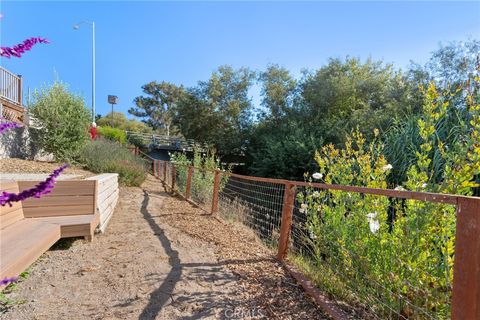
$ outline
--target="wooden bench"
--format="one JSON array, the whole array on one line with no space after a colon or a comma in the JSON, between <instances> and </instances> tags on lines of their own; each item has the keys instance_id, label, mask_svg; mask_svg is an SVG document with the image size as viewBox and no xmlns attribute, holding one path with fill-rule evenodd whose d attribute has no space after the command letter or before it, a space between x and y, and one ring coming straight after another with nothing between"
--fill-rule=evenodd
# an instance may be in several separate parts
<instances>
[{"instance_id":1,"label":"wooden bench","mask_svg":"<svg viewBox=\"0 0 480 320\"><path fill-rule=\"evenodd\" d=\"M43 222L58 224L61 229L61 237L64 238L82 236L91 241L93 237L95 229L99 223L99 215L96 209L97 205L96 201L97 189L97 183L93 180L66 180L64 181L57 181L55 187L51 193L40 198L31 198L23 201L23 213L26 218L31 218ZM35 181L18 181L19 190L29 189L39 183Z\"/></svg>"},{"instance_id":2,"label":"wooden bench","mask_svg":"<svg viewBox=\"0 0 480 320\"><path fill-rule=\"evenodd\" d=\"M61 238L82 236L89 240L93 238L94 231L99 222L99 216L96 212L96 199L97 185L95 181L87 181L83 180L71 181L58 181L55 187L51 193L40 198L33 198L26 200L22 203L16 203L11 207L7 205L0 208L0 279L17 276ZM17 192L32 187L39 182L31 181L22 181L18 182L10 181L0 181L1 189L8 192Z\"/></svg>"}]
</instances>

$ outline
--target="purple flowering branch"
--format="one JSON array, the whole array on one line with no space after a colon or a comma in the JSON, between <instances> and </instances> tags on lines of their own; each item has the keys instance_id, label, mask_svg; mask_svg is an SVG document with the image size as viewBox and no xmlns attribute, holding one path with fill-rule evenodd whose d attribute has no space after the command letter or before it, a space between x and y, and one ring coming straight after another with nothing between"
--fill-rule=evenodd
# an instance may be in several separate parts
<instances>
[{"instance_id":1,"label":"purple flowering branch","mask_svg":"<svg viewBox=\"0 0 480 320\"><path fill-rule=\"evenodd\" d=\"M56 180L61 173L70 165L65 164L52 172L46 180L41 182L34 187L30 189L22 191L17 194L3 191L0 196L0 206L4 206L7 205L12 206L12 203L22 201L32 197L38 198L43 195L49 194L54 187Z\"/></svg>"},{"instance_id":2,"label":"purple flowering branch","mask_svg":"<svg viewBox=\"0 0 480 320\"><path fill-rule=\"evenodd\" d=\"M13 56L19 58L27 51L31 50L34 45L38 43L44 43L48 44L49 42L47 39L39 37L33 37L23 41L23 43L15 45L14 47L0 47L0 56L4 57L9 58Z\"/></svg>"},{"instance_id":3,"label":"purple flowering branch","mask_svg":"<svg viewBox=\"0 0 480 320\"><path fill-rule=\"evenodd\" d=\"M21 127L21 125L17 123L13 122L6 121L8 122L0 122L0 134L2 134L7 131L12 129ZM0 120L3 120L1 117Z\"/></svg>"},{"instance_id":4,"label":"purple flowering branch","mask_svg":"<svg viewBox=\"0 0 480 320\"><path fill-rule=\"evenodd\" d=\"M18 277L13 277L9 278L5 278L2 280L0 280L0 287L3 286L7 285L14 282L18 280Z\"/></svg>"}]
</instances>

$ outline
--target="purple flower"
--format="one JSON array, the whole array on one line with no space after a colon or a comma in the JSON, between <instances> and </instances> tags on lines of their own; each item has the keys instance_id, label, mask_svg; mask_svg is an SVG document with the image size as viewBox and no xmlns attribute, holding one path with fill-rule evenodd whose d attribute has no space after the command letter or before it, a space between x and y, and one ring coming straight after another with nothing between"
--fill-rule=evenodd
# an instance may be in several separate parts
<instances>
[{"instance_id":1,"label":"purple flower","mask_svg":"<svg viewBox=\"0 0 480 320\"><path fill-rule=\"evenodd\" d=\"M38 43L48 43L50 42L46 39L39 37L32 37L32 38L24 40L23 43L16 45L13 47L0 47L0 56L8 58L12 57L12 56L20 58L24 52L31 50L34 45Z\"/></svg>"},{"instance_id":2,"label":"purple flower","mask_svg":"<svg viewBox=\"0 0 480 320\"><path fill-rule=\"evenodd\" d=\"M5 278L2 280L0 280L0 286L8 285L9 284L18 280L18 277L12 277L10 278Z\"/></svg>"},{"instance_id":3,"label":"purple flower","mask_svg":"<svg viewBox=\"0 0 480 320\"><path fill-rule=\"evenodd\" d=\"M2 134L7 131L12 129L21 127L21 125L17 123L13 122L0 122L0 134ZM2 119L1 117L0 120Z\"/></svg>"},{"instance_id":4,"label":"purple flower","mask_svg":"<svg viewBox=\"0 0 480 320\"><path fill-rule=\"evenodd\" d=\"M32 197L39 198L43 195L50 193L53 188L57 177L70 165L66 164L53 171L45 181L41 182L31 189L25 190L17 194L13 193L5 192L5 191L0 194L0 205L3 206L7 205L12 206L12 203L22 201Z\"/></svg>"}]
</instances>

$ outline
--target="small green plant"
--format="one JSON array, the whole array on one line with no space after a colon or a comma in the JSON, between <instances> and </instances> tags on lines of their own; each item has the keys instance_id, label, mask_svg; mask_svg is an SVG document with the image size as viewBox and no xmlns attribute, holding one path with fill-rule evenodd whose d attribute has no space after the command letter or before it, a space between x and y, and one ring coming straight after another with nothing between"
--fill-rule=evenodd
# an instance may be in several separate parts
<instances>
[{"instance_id":1,"label":"small green plant","mask_svg":"<svg viewBox=\"0 0 480 320\"><path fill-rule=\"evenodd\" d=\"M97 128L98 132L99 135L107 139L124 144L126 143L127 139L125 131L117 128L113 128L109 126L103 126Z\"/></svg>"},{"instance_id":2,"label":"small green plant","mask_svg":"<svg viewBox=\"0 0 480 320\"><path fill-rule=\"evenodd\" d=\"M227 173L231 172L231 168L221 169L220 161L216 155L215 151L210 150L205 153L203 153L198 150L194 150L194 155L192 160L189 160L185 154L181 153L175 153L171 155L171 161L176 165L178 184L180 186L186 185L187 173L189 164L195 168L192 178L191 185L191 189L192 195L197 202L206 205L210 204L213 192L215 172L215 170L220 169ZM222 191L228 180L228 174L223 174L220 183L219 193Z\"/></svg>"},{"instance_id":3,"label":"small green plant","mask_svg":"<svg viewBox=\"0 0 480 320\"><path fill-rule=\"evenodd\" d=\"M140 186L146 177L145 165L144 161L131 153L127 148L120 144L107 140L101 139L89 143L82 151L79 161L83 164L86 169L96 173L119 173L119 182L125 186Z\"/></svg>"},{"instance_id":4,"label":"small green plant","mask_svg":"<svg viewBox=\"0 0 480 320\"><path fill-rule=\"evenodd\" d=\"M67 86L60 82L56 82L49 87L42 88L40 91L36 91L33 96L33 102L29 109L30 113L40 128L39 133L39 141L40 145L45 151L54 155L57 161L70 161L76 158L83 147L89 141L88 132L88 128L91 117L90 112L86 109L83 98L68 91Z\"/></svg>"}]
</instances>

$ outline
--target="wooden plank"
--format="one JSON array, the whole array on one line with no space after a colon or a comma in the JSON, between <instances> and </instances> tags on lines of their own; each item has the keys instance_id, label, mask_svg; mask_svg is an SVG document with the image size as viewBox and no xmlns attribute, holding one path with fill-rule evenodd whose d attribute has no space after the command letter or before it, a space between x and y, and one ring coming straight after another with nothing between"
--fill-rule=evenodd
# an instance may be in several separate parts
<instances>
[{"instance_id":1,"label":"wooden plank","mask_svg":"<svg viewBox=\"0 0 480 320\"><path fill-rule=\"evenodd\" d=\"M110 181L118 181L118 174L114 173L106 173L108 174L103 174L96 176L87 178L86 180L94 180L98 181L98 183L99 189L103 188L105 184L108 184L112 182Z\"/></svg>"},{"instance_id":2,"label":"wooden plank","mask_svg":"<svg viewBox=\"0 0 480 320\"><path fill-rule=\"evenodd\" d=\"M51 216L72 215L77 215L94 214L96 211L92 203L91 205L71 206L63 206L41 207L35 207L23 208L24 217L28 218L45 217Z\"/></svg>"},{"instance_id":3,"label":"wooden plank","mask_svg":"<svg viewBox=\"0 0 480 320\"><path fill-rule=\"evenodd\" d=\"M13 192L18 192L18 185L16 181L10 180L0 180L0 188L2 191Z\"/></svg>"},{"instance_id":4,"label":"wooden plank","mask_svg":"<svg viewBox=\"0 0 480 320\"><path fill-rule=\"evenodd\" d=\"M12 206L7 205L5 206L0 206L0 216L5 215L9 213L17 210L22 209L22 203L20 202L16 202L12 204Z\"/></svg>"},{"instance_id":5,"label":"wooden plank","mask_svg":"<svg viewBox=\"0 0 480 320\"><path fill-rule=\"evenodd\" d=\"M119 197L119 191L117 190L108 197L105 201L101 202L99 202L98 209L101 214L107 207L111 206L115 207Z\"/></svg>"},{"instance_id":6,"label":"wooden plank","mask_svg":"<svg viewBox=\"0 0 480 320\"><path fill-rule=\"evenodd\" d=\"M0 230L0 278L17 276L23 271L60 238L60 227L56 225L52 224L31 221L27 219L18 222L10 227Z\"/></svg>"},{"instance_id":7,"label":"wooden plank","mask_svg":"<svg viewBox=\"0 0 480 320\"><path fill-rule=\"evenodd\" d=\"M38 218L34 218L35 221L40 221L46 223L50 223L55 224L60 226L61 230L61 237L64 238L71 237L90 236L93 232L99 223L99 215L97 214L95 215L67 216L46 217Z\"/></svg>"},{"instance_id":8,"label":"wooden plank","mask_svg":"<svg viewBox=\"0 0 480 320\"><path fill-rule=\"evenodd\" d=\"M100 212L101 221L104 221L106 216L110 214L114 211L116 204L117 203L111 203L111 204L107 206L101 211Z\"/></svg>"},{"instance_id":9,"label":"wooden plank","mask_svg":"<svg viewBox=\"0 0 480 320\"><path fill-rule=\"evenodd\" d=\"M10 214L2 215L0 217L0 229L3 229L15 223L16 222L21 220L25 218L24 217L22 209L20 208L15 211L8 213Z\"/></svg>"},{"instance_id":10,"label":"wooden plank","mask_svg":"<svg viewBox=\"0 0 480 320\"><path fill-rule=\"evenodd\" d=\"M117 190L118 190L118 184L116 184L111 186L107 189L99 190L98 198L97 198L99 202L103 201L105 199Z\"/></svg>"},{"instance_id":11,"label":"wooden plank","mask_svg":"<svg viewBox=\"0 0 480 320\"><path fill-rule=\"evenodd\" d=\"M86 196L55 196L36 198L30 198L23 201L23 209L34 207L41 207L64 206L76 206L89 205L93 206L94 198L91 194Z\"/></svg>"},{"instance_id":12,"label":"wooden plank","mask_svg":"<svg viewBox=\"0 0 480 320\"><path fill-rule=\"evenodd\" d=\"M94 195L95 191L95 180L62 180L56 182L55 187L50 194L43 196L44 197L58 196L81 195ZM20 181L18 182L20 190L30 189L42 181Z\"/></svg>"}]
</instances>

